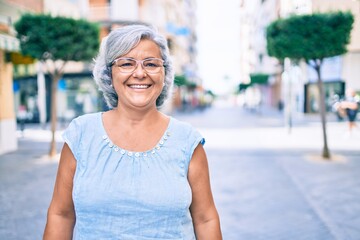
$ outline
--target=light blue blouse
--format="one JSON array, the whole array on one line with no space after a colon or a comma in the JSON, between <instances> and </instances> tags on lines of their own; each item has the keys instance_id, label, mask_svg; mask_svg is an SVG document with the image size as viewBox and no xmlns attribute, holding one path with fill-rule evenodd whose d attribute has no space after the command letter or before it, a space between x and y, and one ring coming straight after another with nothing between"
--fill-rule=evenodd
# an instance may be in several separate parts
<instances>
[{"instance_id":1,"label":"light blue blouse","mask_svg":"<svg viewBox=\"0 0 360 240\"><path fill-rule=\"evenodd\" d=\"M192 199L191 191L187 177L189 163L195 148L200 144L204 144L204 140L198 131L188 124L171 117L167 130L154 148L144 152L131 152L114 145L105 132L102 120L102 113L94 113L81 116L73 120L63 134L63 138L70 148L77 161L76 171L74 177L73 194L76 216L76 222L73 239L95 240L104 239L141 240L191 240L195 238L192 220L189 209Z\"/></svg>"}]
</instances>

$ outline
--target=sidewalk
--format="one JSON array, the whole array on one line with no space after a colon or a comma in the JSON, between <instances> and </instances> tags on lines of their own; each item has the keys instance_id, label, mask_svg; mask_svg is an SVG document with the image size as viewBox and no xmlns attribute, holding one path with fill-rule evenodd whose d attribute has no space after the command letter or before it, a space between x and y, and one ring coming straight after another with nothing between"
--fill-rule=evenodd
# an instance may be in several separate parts
<instances>
[{"instance_id":1,"label":"sidewalk","mask_svg":"<svg viewBox=\"0 0 360 240\"><path fill-rule=\"evenodd\" d=\"M327 162L309 159L303 151L226 150L228 151L207 150L211 174L213 194L220 214L224 239L236 240L240 239L255 240L345 240L360 240L360 180L359 176L360 168L359 153L353 154L342 153L344 160L340 161Z\"/></svg>"},{"instance_id":2,"label":"sidewalk","mask_svg":"<svg viewBox=\"0 0 360 240\"><path fill-rule=\"evenodd\" d=\"M212 109L195 117L185 114L178 114L178 118L191 122L197 127L206 139L205 148L207 152L211 174L213 193L221 219L224 239L235 240L239 239L256 240L360 240L360 131L356 132L351 136L347 136L347 124L330 119L327 125L329 147L332 157L330 161L321 159L321 151L323 146L322 131L319 116L308 116L294 122L291 135L284 125L284 121L280 113L268 109L261 114L253 113L240 109L228 108Z\"/></svg>"},{"instance_id":3,"label":"sidewalk","mask_svg":"<svg viewBox=\"0 0 360 240\"><path fill-rule=\"evenodd\" d=\"M245 239L250 240L289 240L356 240L360 238L360 135L355 134L350 137L346 135L346 122L329 121L328 126L329 147L333 157L332 161L324 161L320 157L322 146L321 125L314 116L295 122L291 135L284 126L282 115L278 112L267 109L260 114L250 112L237 108L216 108L190 114L176 113L174 117L189 122L197 128L206 139L205 148L207 152L211 174L212 189L221 219L223 235L225 240ZM50 132L36 126L27 126L22 139L19 132L19 151L0 156L0 239L13 240L41 239L46 217L46 212L50 201L57 168L57 161L48 159ZM57 134L59 151L62 144L59 130Z\"/></svg>"},{"instance_id":4,"label":"sidewalk","mask_svg":"<svg viewBox=\"0 0 360 240\"><path fill-rule=\"evenodd\" d=\"M320 153L324 144L322 127L319 115L305 115L293 117L293 124L291 129L285 125L285 120L282 113L274 109L264 108L259 112L252 112L241 108L227 107L223 108L218 108L202 111L196 111L191 114L178 112L174 114L176 118L189 122L201 131L207 141L207 148L216 149L273 149L282 150L289 149L307 151L316 151ZM360 151L360 122L359 128L354 130L353 134L349 134L346 121L338 122L334 114L328 114L326 127L327 131L327 139L330 152L335 152L350 151Z\"/></svg>"},{"instance_id":5,"label":"sidewalk","mask_svg":"<svg viewBox=\"0 0 360 240\"><path fill-rule=\"evenodd\" d=\"M50 202L57 169L57 161L48 159L47 154L50 146L48 141L42 141L34 140L29 137L25 138L19 138L19 149L15 152L5 154L0 156L0 239L9 240L27 240L42 239L42 234L45 224L47 209Z\"/></svg>"}]
</instances>

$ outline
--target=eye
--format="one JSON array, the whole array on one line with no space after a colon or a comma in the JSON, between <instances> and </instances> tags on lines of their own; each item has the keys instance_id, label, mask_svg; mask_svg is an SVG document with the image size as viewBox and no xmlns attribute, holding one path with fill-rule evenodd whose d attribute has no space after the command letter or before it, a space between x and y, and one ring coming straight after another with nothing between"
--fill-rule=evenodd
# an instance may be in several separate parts
<instances>
[{"instance_id":1,"label":"eye","mask_svg":"<svg viewBox=\"0 0 360 240\"><path fill-rule=\"evenodd\" d=\"M144 67L151 68L156 68L161 66L162 62L158 60L154 59L150 60L144 61Z\"/></svg>"},{"instance_id":2,"label":"eye","mask_svg":"<svg viewBox=\"0 0 360 240\"><path fill-rule=\"evenodd\" d=\"M128 62L120 64L120 67L129 67L134 66L134 64L130 62Z\"/></svg>"},{"instance_id":3,"label":"eye","mask_svg":"<svg viewBox=\"0 0 360 240\"><path fill-rule=\"evenodd\" d=\"M158 65L154 63L150 62L146 63L144 63L145 67L151 67L149 68L154 67L158 67Z\"/></svg>"},{"instance_id":4,"label":"eye","mask_svg":"<svg viewBox=\"0 0 360 240\"><path fill-rule=\"evenodd\" d=\"M120 59L116 62L116 66L117 66L121 68L132 68L136 66L136 62L132 60L128 59Z\"/></svg>"}]
</instances>

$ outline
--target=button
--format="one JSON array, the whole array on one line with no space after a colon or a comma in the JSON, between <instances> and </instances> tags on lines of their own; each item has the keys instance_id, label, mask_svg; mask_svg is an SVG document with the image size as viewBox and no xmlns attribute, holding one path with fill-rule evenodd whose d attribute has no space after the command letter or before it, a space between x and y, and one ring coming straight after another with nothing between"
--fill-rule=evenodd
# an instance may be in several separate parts
<instances>
[{"instance_id":1,"label":"button","mask_svg":"<svg viewBox=\"0 0 360 240\"><path fill-rule=\"evenodd\" d=\"M159 150L160 148L160 146L156 146L156 149Z\"/></svg>"},{"instance_id":2,"label":"button","mask_svg":"<svg viewBox=\"0 0 360 240\"><path fill-rule=\"evenodd\" d=\"M108 138L106 137L108 136L104 135L102 137L104 140Z\"/></svg>"},{"instance_id":3,"label":"button","mask_svg":"<svg viewBox=\"0 0 360 240\"><path fill-rule=\"evenodd\" d=\"M108 146L111 148L114 146L113 143L109 143Z\"/></svg>"},{"instance_id":4,"label":"button","mask_svg":"<svg viewBox=\"0 0 360 240\"><path fill-rule=\"evenodd\" d=\"M132 152L127 152L129 153L126 155L131 156L134 154Z\"/></svg>"},{"instance_id":5,"label":"button","mask_svg":"<svg viewBox=\"0 0 360 240\"><path fill-rule=\"evenodd\" d=\"M169 138L166 136L165 135L163 139L166 140Z\"/></svg>"},{"instance_id":6,"label":"button","mask_svg":"<svg viewBox=\"0 0 360 240\"><path fill-rule=\"evenodd\" d=\"M114 147L114 149L117 153L119 150L119 148L118 147Z\"/></svg>"},{"instance_id":7,"label":"button","mask_svg":"<svg viewBox=\"0 0 360 240\"><path fill-rule=\"evenodd\" d=\"M155 150L151 150L153 151L150 153L155 154Z\"/></svg>"},{"instance_id":8,"label":"button","mask_svg":"<svg viewBox=\"0 0 360 240\"><path fill-rule=\"evenodd\" d=\"M109 143L111 141L108 139L106 139L106 142Z\"/></svg>"},{"instance_id":9,"label":"button","mask_svg":"<svg viewBox=\"0 0 360 240\"><path fill-rule=\"evenodd\" d=\"M143 156L146 157L147 155L147 153L144 153Z\"/></svg>"},{"instance_id":10,"label":"button","mask_svg":"<svg viewBox=\"0 0 360 240\"><path fill-rule=\"evenodd\" d=\"M139 157L141 155L138 153L139 152L135 153L135 157Z\"/></svg>"},{"instance_id":11,"label":"button","mask_svg":"<svg viewBox=\"0 0 360 240\"><path fill-rule=\"evenodd\" d=\"M159 144L162 145L164 144L164 141L161 140Z\"/></svg>"},{"instance_id":12,"label":"button","mask_svg":"<svg viewBox=\"0 0 360 240\"><path fill-rule=\"evenodd\" d=\"M121 154L125 154L126 151L122 149L121 152Z\"/></svg>"}]
</instances>

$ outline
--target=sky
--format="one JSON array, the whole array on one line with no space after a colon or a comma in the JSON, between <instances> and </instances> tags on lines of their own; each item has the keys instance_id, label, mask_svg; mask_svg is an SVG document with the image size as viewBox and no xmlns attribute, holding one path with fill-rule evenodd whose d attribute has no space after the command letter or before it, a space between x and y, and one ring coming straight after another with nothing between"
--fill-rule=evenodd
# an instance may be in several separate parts
<instances>
[{"instance_id":1,"label":"sky","mask_svg":"<svg viewBox=\"0 0 360 240\"><path fill-rule=\"evenodd\" d=\"M197 25L198 43L197 41L198 55L197 59L199 70L199 76L203 81L204 88L212 90L215 94L224 94L235 91L236 86L239 82L240 46L240 16L239 18L240 5L239 0L197 0Z\"/></svg>"}]
</instances>

